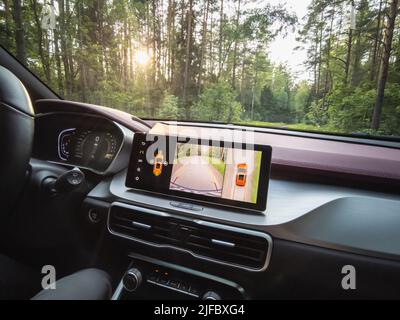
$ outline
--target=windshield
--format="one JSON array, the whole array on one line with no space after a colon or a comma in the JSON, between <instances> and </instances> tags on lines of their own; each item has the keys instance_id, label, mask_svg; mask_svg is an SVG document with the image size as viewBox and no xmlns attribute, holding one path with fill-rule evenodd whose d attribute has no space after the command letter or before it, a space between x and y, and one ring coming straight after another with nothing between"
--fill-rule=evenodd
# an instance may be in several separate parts
<instances>
[{"instance_id":1,"label":"windshield","mask_svg":"<svg viewBox=\"0 0 400 320\"><path fill-rule=\"evenodd\" d=\"M245 0L96 0L0 0L0 42L51 88L66 99L97 104L119 109L144 118L168 120L188 120L278 127L288 129L365 135L400 136L400 21L397 17L399 0L344 0L340 1L316 0L257 1Z\"/></svg>"}]
</instances>

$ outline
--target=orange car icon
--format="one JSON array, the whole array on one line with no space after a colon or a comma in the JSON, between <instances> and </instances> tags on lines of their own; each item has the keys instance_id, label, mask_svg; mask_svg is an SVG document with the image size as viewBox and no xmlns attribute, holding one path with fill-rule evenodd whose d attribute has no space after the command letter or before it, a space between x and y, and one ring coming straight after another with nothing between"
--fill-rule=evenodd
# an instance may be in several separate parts
<instances>
[{"instance_id":1,"label":"orange car icon","mask_svg":"<svg viewBox=\"0 0 400 320\"><path fill-rule=\"evenodd\" d=\"M155 157L154 161L153 174L157 177L161 175L162 173L162 171L164 159L163 153L160 150Z\"/></svg>"},{"instance_id":2,"label":"orange car icon","mask_svg":"<svg viewBox=\"0 0 400 320\"><path fill-rule=\"evenodd\" d=\"M236 185L240 187L244 187L246 186L247 178L247 164L238 164L237 169L236 181Z\"/></svg>"}]
</instances>

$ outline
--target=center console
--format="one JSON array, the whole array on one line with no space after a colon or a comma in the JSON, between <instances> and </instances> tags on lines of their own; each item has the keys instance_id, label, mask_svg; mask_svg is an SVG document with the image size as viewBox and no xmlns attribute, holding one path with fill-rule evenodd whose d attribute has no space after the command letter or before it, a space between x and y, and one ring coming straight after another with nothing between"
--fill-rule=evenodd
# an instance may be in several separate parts
<instances>
[{"instance_id":1,"label":"center console","mask_svg":"<svg viewBox=\"0 0 400 320\"><path fill-rule=\"evenodd\" d=\"M130 241L134 245L139 245L142 249L141 254L136 250L128 254L131 260L114 296L115 299L133 299L153 297L179 299L246 299L246 292L240 285L228 279L216 276L211 272L202 272L183 265L190 260L202 265L211 266L219 265L234 272L238 270L255 273L265 271L271 258L272 240L270 236L264 233L177 215L161 211L119 202L114 202L109 209L107 225L109 232L116 237ZM162 260L143 253L162 252L169 256L168 260Z\"/></svg>"},{"instance_id":2,"label":"center console","mask_svg":"<svg viewBox=\"0 0 400 320\"><path fill-rule=\"evenodd\" d=\"M245 291L242 287L235 283L221 278L187 268L181 267L170 263L158 261L155 259L139 255L131 255L132 261L124 275L113 297L113 300L149 299L179 299L212 300L231 299L238 300L247 298Z\"/></svg>"},{"instance_id":3,"label":"center console","mask_svg":"<svg viewBox=\"0 0 400 320\"><path fill-rule=\"evenodd\" d=\"M263 218L266 207L272 149L268 146L234 143L193 138L183 139L177 136L144 134L136 133L134 138L130 163L127 169L114 177L107 186L95 188L90 194L92 198L107 199L106 225L108 233L115 242L112 249L118 249L127 260L113 299L203 299L208 300L231 299L245 299L251 296L247 290L249 278L256 279L262 276L270 264L273 243L270 235L253 227L251 221Z\"/></svg>"}]
</instances>

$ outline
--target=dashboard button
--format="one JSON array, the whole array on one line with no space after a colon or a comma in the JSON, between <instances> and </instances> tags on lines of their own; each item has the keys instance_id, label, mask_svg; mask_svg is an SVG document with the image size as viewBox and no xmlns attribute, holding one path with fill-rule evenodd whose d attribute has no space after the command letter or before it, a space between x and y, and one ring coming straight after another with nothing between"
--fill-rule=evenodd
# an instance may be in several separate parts
<instances>
[{"instance_id":1,"label":"dashboard button","mask_svg":"<svg viewBox=\"0 0 400 320\"><path fill-rule=\"evenodd\" d=\"M95 224L99 223L101 219L100 220L100 215L96 209L93 208L89 210L88 215L89 221L94 224Z\"/></svg>"},{"instance_id":2,"label":"dashboard button","mask_svg":"<svg viewBox=\"0 0 400 320\"><path fill-rule=\"evenodd\" d=\"M175 280L170 280L168 284L168 286L172 287L173 288L178 288L179 286L179 281Z\"/></svg>"},{"instance_id":3,"label":"dashboard button","mask_svg":"<svg viewBox=\"0 0 400 320\"><path fill-rule=\"evenodd\" d=\"M192 207L192 205L183 203L181 202L170 202L170 205L177 208L186 209L191 209Z\"/></svg>"},{"instance_id":4,"label":"dashboard button","mask_svg":"<svg viewBox=\"0 0 400 320\"><path fill-rule=\"evenodd\" d=\"M203 211L204 209L203 207L199 206L198 206L191 204L179 202L172 201L174 202L170 202L170 205L177 208L193 211Z\"/></svg>"},{"instance_id":5,"label":"dashboard button","mask_svg":"<svg viewBox=\"0 0 400 320\"><path fill-rule=\"evenodd\" d=\"M165 285L169 284L168 283L168 279L164 277L160 277L157 282L160 284Z\"/></svg>"},{"instance_id":6,"label":"dashboard button","mask_svg":"<svg viewBox=\"0 0 400 320\"><path fill-rule=\"evenodd\" d=\"M179 288L180 290L189 292L190 290L190 285L186 284L188 283L181 282L179 286Z\"/></svg>"},{"instance_id":7,"label":"dashboard button","mask_svg":"<svg viewBox=\"0 0 400 320\"><path fill-rule=\"evenodd\" d=\"M193 209L193 205L184 203L181 203L180 206L180 208L188 210L192 210Z\"/></svg>"},{"instance_id":8,"label":"dashboard button","mask_svg":"<svg viewBox=\"0 0 400 320\"><path fill-rule=\"evenodd\" d=\"M170 204L171 206L179 208L180 204L179 202L170 202Z\"/></svg>"}]
</instances>

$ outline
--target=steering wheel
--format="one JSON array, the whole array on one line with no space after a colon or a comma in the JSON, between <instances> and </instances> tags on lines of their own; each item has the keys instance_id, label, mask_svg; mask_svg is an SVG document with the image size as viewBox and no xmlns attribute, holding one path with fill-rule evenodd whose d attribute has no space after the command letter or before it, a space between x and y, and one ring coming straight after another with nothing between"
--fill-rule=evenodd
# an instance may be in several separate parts
<instances>
[{"instance_id":1,"label":"steering wheel","mask_svg":"<svg viewBox=\"0 0 400 320\"><path fill-rule=\"evenodd\" d=\"M34 112L30 98L26 89L20 80L14 74L4 67L0 66L0 217L4 217L11 209L23 187L32 151L34 132Z\"/></svg>"}]
</instances>

